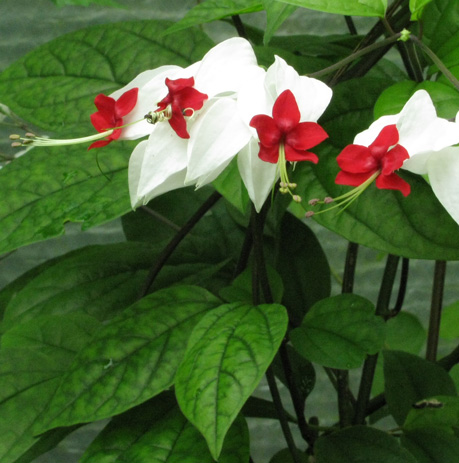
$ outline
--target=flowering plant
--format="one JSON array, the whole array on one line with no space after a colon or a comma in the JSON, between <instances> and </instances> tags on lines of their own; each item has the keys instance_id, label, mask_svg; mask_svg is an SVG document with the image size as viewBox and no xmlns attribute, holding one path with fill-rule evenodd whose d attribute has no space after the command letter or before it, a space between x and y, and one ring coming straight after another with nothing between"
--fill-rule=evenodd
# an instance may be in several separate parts
<instances>
[{"instance_id":1,"label":"flowering plant","mask_svg":"<svg viewBox=\"0 0 459 463\"><path fill-rule=\"evenodd\" d=\"M3 277L0 292L0 462L5 463L73 461L72 440L88 432L92 439L77 448L80 463L138 463L160 461L243 463L456 462L459 451L459 346L458 296L454 282L459 258L459 70L457 0L345 0L249 1L153 2L120 1L137 20L114 22L119 12L104 0L54 2L73 5L45 12L71 20L70 7L80 15L105 13L108 23L90 26L42 43L0 73L0 123L11 135L13 147L2 145L0 222ZM162 12L176 22L159 20ZM29 264L37 252L41 260Z\"/></svg>"}]
</instances>

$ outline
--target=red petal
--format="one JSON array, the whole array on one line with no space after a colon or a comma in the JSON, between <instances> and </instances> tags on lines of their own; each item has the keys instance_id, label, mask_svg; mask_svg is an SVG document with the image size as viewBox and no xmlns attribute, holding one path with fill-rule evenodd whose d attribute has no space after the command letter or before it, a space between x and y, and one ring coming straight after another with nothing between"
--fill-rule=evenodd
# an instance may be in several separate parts
<instances>
[{"instance_id":1,"label":"red petal","mask_svg":"<svg viewBox=\"0 0 459 463\"><path fill-rule=\"evenodd\" d=\"M115 113L118 118L122 118L123 117L133 110L137 102L139 88L133 88L122 94L116 102L115 105Z\"/></svg>"},{"instance_id":2,"label":"red petal","mask_svg":"<svg viewBox=\"0 0 459 463\"><path fill-rule=\"evenodd\" d=\"M312 122L302 122L286 135L285 143L297 150L307 150L317 145L327 138L328 138L328 134L325 131L319 124Z\"/></svg>"},{"instance_id":3,"label":"red petal","mask_svg":"<svg viewBox=\"0 0 459 463\"><path fill-rule=\"evenodd\" d=\"M286 144L284 148L285 150L285 156L286 160L291 162L306 161L310 161L317 165L318 162L318 156L313 153L308 151L302 150L297 150L292 147Z\"/></svg>"},{"instance_id":4,"label":"red petal","mask_svg":"<svg viewBox=\"0 0 459 463\"><path fill-rule=\"evenodd\" d=\"M409 158L409 153L404 147L400 145L396 145L395 147L390 150L382 160L382 172L384 175L388 175L398 169L402 166L405 160Z\"/></svg>"},{"instance_id":5,"label":"red petal","mask_svg":"<svg viewBox=\"0 0 459 463\"><path fill-rule=\"evenodd\" d=\"M370 177L372 173L351 173L340 171L337 175L336 180L335 178L335 183L340 185L357 186L361 185L364 182Z\"/></svg>"},{"instance_id":6,"label":"red petal","mask_svg":"<svg viewBox=\"0 0 459 463\"><path fill-rule=\"evenodd\" d=\"M103 113L99 112L97 112L90 115L91 122L95 129L99 132L103 132L111 128L113 123L112 119L107 120Z\"/></svg>"},{"instance_id":7,"label":"red petal","mask_svg":"<svg viewBox=\"0 0 459 463\"><path fill-rule=\"evenodd\" d=\"M94 103L98 110L102 112L107 112L105 113L113 114L115 110L115 106L116 102L112 97L109 97L103 94L100 94L95 97Z\"/></svg>"},{"instance_id":8,"label":"red petal","mask_svg":"<svg viewBox=\"0 0 459 463\"><path fill-rule=\"evenodd\" d=\"M172 111L172 116L169 120L169 124L179 137L186 139L191 138L187 131L186 122L182 113L179 108L173 106Z\"/></svg>"},{"instance_id":9,"label":"red petal","mask_svg":"<svg viewBox=\"0 0 459 463\"><path fill-rule=\"evenodd\" d=\"M269 147L265 146L260 143L259 144L260 150L258 155L260 159L266 162L274 163L274 164L278 162L279 156L279 149L278 145L271 146Z\"/></svg>"},{"instance_id":10,"label":"red petal","mask_svg":"<svg viewBox=\"0 0 459 463\"><path fill-rule=\"evenodd\" d=\"M280 130L284 133L290 132L293 128L299 124L300 118L300 112L295 98L293 94L290 90L284 90L278 97L273 107L273 119Z\"/></svg>"},{"instance_id":11,"label":"red petal","mask_svg":"<svg viewBox=\"0 0 459 463\"><path fill-rule=\"evenodd\" d=\"M189 77L191 78L183 78L172 80L168 78L165 79L165 83L169 90L169 93L172 94L176 93L188 87L193 87L194 85L194 77Z\"/></svg>"},{"instance_id":12,"label":"red petal","mask_svg":"<svg viewBox=\"0 0 459 463\"><path fill-rule=\"evenodd\" d=\"M172 102L176 104L183 110L190 108L194 110L198 110L202 108L204 101L209 97L206 95L193 88L189 87L182 90L175 95L172 96Z\"/></svg>"},{"instance_id":13,"label":"red petal","mask_svg":"<svg viewBox=\"0 0 459 463\"><path fill-rule=\"evenodd\" d=\"M380 133L377 137L369 147L372 155L380 159L386 154L390 147L397 144L399 139L399 134L395 124L383 127Z\"/></svg>"},{"instance_id":14,"label":"red petal","mask_svg":"<svg viewBox=\"0 0 459 463\"><path fill-rule=\"evenodd\" d=\"M409 195L411 190L410 186L407 182L397 175L393 173L389 175L379 175L376 180L376 186L381 189L387 189L398 190L402 192L405 197Z\"/></svg>"},{"instance_id":15,"label":"red petal","mask_svg":"<svg viewBox=\"0 0 459 463\"><path fill-rule=\"evenodd\" d=\"M95 142L92 143L88 148L88 150L95 148L99 148L108 145L112 140L110 139L108 140L99 140Z\"/></svg>"},{"instance_id":16,"label":"red petal","mask_svg":"<svg viewBox=\"0 0 459 463\"><path fill-rule=\"evenodd\" d=\"M378 163L368 148L360 145L351 144L345 147L337 157L337 162L342 170L353 174L372 173L379 169Z\"/></svg>"},{"instance_id":17,"label":"red petal","mask_svg":"<svg viewBox=\"0 0 459 463\"><path fill-rule=\"evenodd\" d=\"M282 134L274 121L274 119L269 116L265 115L255 115L251 120L249 125L257 130L258 136L260 140L260 143L266 146L274 146L278 147Z\"/></svg>"}]
</instances>

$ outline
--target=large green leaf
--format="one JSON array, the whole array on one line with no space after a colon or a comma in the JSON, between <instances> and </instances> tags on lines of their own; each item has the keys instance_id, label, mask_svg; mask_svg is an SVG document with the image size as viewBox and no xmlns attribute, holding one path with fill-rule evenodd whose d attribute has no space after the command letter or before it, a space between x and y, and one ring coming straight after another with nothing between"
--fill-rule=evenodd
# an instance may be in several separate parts
<instances>
[{"instance_id":1,"label":"large green leaf","mask_svg":"<svg viewBox=\"0 0 459 463\"><path fill-rule=\"evenodd\" d=\"M191 336L185 357L177 372L175 385L178 402L184 414L198 429L205 437L212 455L217 460L221 451L225 435L244 404L255 388L274 357L286 331L288 319L285 308L277 304L269 304L254 306L232 302L208 313L195 328Z\"/></svg>"},{"instance_id":2,"label":"large green leaf","mask_svg":"<svg viewBox=\"0 0 459 463\"><path fill-rule=\"evenodd\" d=\"M314 305L305 316L301 325L290 333L290 338L296 350L303 356L309 360L328 367L342 369L349 369L361 366L367 354L374 354L383 347L385 335L385 326L382 318L375 315L375 309L371 302L360 296L349 294L343 294L321 300Z\"/></svg>"},{"instance_id":3,"label":"large green leaf","mask_svg":"<svg viewBox=\"0 0 459 463\"><path fill-rule=\"evenodd\" d=\"M173 25L167 30L167 34L174 33L174 38L176 32L193 26L218 20L236 15L255 12L263 9L262 0L206 0L201 2L187 13L184 18Z\"/></svg>"},{"instance_id":4,"label":"large green leaf","mask_svg":"<svg viewBox=\"0 0 459 463\"><path fill-rule=\"evenodd\" d=\"M449 41L459 32L459 3L455 0L433 0L425 7L423 17L423 35L428 41L431 49L442 57L447 49L451 46Z\"/></svg>"},{"instance_id":5,"label":"large green leaf","mask_svg":"<svg viewBox=\"0 0 459 463\"><path fill-rule=\"evenodd\" d=\"M291 214L287 213L283 217L280 229L278 254L276 268L283 280L285 290L282 302L286 306L289 313L289 319L293 326L298 326L311 306L318 301L329 296L331 289L331 283L330 270L327 259L314 233L303 223Z\"/></svg>"},{"instance_id":6,"label":"large green leaf","mask_svg":"<svg viewBox=\"0 0 459 463\"><path fill-rule=\"evenodd\" d=\"M445 307L442 311L441 323L440 328L440 336L445 339L455 339L459 338L459 301L457 301Z\"/></svg>"},{"instance_id":7,"label":"large green leaf","mask_svg":"<svg viewBox=\"0 0 459 463\"><path fill-rule=\"evenodd\" d=\"M189 463L215 463L210 453L205 440L196 428L189 423L177 407L162 419L155 422L146 433L139 438L130 448L118 457L117 463L171 463L181 461ZM218 462L223 463L247 463L249 456L249 439L247 426L243 417L239 416L228 431Z\"/></svg>"},{"instance_id":8,"label":"large green leaf","mask_svg":"<svg viewBox=\"0 0 459 463\"><path fill-rule=\"evenodd\" d=\"M414 20L418 20L422 17L423 11L425 6L433 0L410 0L409 3L409 7L412 14L411 15L411 19Z\"/></svg>"},{"instance_id":9,"label":"large green leaf","mask_svg":"<svg viewBox=\"0 0 459 463\"><path fill-rule=\"evenodd\" d=\"M2 329L4 331L15 324L47 314L86 313L101 320L109 320L136 301L147 277L149 270L154 264L163 247L142 243L133 243L129 242L103 246L91 246L61 257L57 263L44 270L18 291L6 308ZM155 290L174 284L196 284L200 281L209 284L211 277L223 266L197 259L190 260L180 252L173 260L166 263L155 282Z\"/></svg>"},{"instance_id":10,"label":"large green leaf","mask_svg":"<svg viewBox=\"0 0 459 463\"><path fill-rule=\"evenodd\" d=\"M100 93L108 94L123 86L141 72L168 64L186 66L202 57L212 45L210 39L198 30L166 37L160 35L172 23L161 21L132 21L94 26L68 34L39 47L14 63L0 75L0 101L8 106L19 116L43 129L69 133L84 130L90 134L89 116L95 109L93 102L95 96Z\"/></svg>"},{"instance_id":11,"label":"large green leaf","mask_svg":"<svg viewBox=\"0 0 459 463\"><path fill-rule=\"evenodd\" d=\"M177 406L174 394L170 391L165 391L157 396L111 419L108 425L98 434L96 438L86 450L80 461L82 463L115 463L120 455L130 449L132 445L146 433L150 430L153 425L159 421L173 409Z\"/></svg>"},{"instance_id":12,"label":"large green leaf","mask_svg":"<svg viewBox=\"0 0 459 463\"><path fill-rule=\"evenodd\" d=\"M130 210L127 173L127 165L131 149L125 144L115 144L99 154L99 168L94 153L78 147L33 150L0 170L0 189L7 200L0 202L0 254L31 243L47 239L63 234L65 221L81 222L84 229L106 222L123 214Z\"/></svg>"},{"instance_id":13,"label":"large green leaf","mask_svg":"<svg viewBox=\"0 0 459 463\"><path fill-rule=\"evenodd\" d=\"M321 437L316 442L315 449L316 463L360 463L365 462L378 463L417 463L417 460L406 450L400 446L395 438L382 431L364 426L352 426L344 429L335 433Z\"/></svg>"},{"instance_id":14,"label":"large green leaf","mask_svg":"<svg viewBox=\"0 0 459 463\"><path fill-rule=\"evenodd\" d=\"M60 378L66 371L74 356L89 340L93 332L99 327L99 323L91 317L81 315L55 316L45 317L17 326L2 337L2 347L0 353L0 459L3 463L11 463L29 450L32 456L37 456L49 447L50 442L55 444L67 431L57 430L54 434L38 439L34 430L35 425L42 415L59 384ZM50 439L43 447L43 439Z\"/></svg>"},{"instance_id":15,"label":"large green leaf","mask_svg":"<svg viewBox=\"0 0 459 463\"><path fill-rule=\"evenodd\" d=\"M62 380L37 431L39 432L59 426L66 426L76 423L93 421L118 414L158 394L173 384L176 370L184 354L188 337L193 327L206 312L220 304L219 300L203 289L191 286L177 286L172 288L161 290L142 299L111 321L98 331L88 346L80 351Z\"/></svg>"},{"instance_id":16,"label":"large green leaf","mask_svg":"<svg viewBox=\"0 0 459 463\"><path fill-rule=\"evenodd\" d=\"M157 252L152 246L140 243L120 243L106 246L92 246L69 253L67 258L61 257L58 262L43 271L18 292L7 307L2 327L4 331L15 324L44 315L61 315L78 312L87 314L102 320L112 318L119 312L136 301L140 287L147 276L147 272L154 262Z\"/></svg>"},{"instance_id":17,"label":"large green leaf","mask_svg":"<svg viewBox=\"0 0 459 463\"><path fill-rule=\"evenodd\" d=\"M421 400L429 398L436 395L447 395L456 396L456 388L451 378L445 370L438 365L423 359L415 355L400 351L390 351L388 350L384 352L384 362L385 396L391 413L398 424L402 425L411 409L413 404Z\"/></svg>"},{"instance_id":18,"label":"large green leaf","mask_svg":"<svg viewBox=\"0 0 459 463\"><path fill-rule=\"evenodd\" d=\"M426 429L418 429L414 431L404 432L401 438L401 444L415 456L418 463L457 463L459 452L459 437L445 433L438 429L424 428Z\"/></svg>"},{"instance_id":19,"label":"large green leaf","mask_svg":"<svg viewBox=\"0 0 459 463\"><path fill-rule=\"evenodd\" d=\"M346 15L365 16L376 16L383 17L387 8L387 0L317 0L278 0L279 2L324 12Z\"/></svg>"},{"instance_id":20,"label":"large green leaf","mask_svg":"<svg viewBox=\"0 0 459 463\"><path fill-rule=\"evenodd\" d=\"M267 18L267 23L263 41L267 45L276 31L289 16L293 14L296 9L296 7L292 5L288 5L278 1L279 0L262 0L263 8L265 9Z\"/></svg>"}]
</instances>

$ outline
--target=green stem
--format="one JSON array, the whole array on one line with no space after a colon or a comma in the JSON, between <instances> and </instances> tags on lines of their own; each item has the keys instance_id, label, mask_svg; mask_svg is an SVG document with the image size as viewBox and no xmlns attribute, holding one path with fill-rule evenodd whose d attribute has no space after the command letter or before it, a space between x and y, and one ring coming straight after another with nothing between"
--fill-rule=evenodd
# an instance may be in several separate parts
<instances>
[{"instance_id":1,"label":"green stem","mask_svg":"<svg viewBox=\"0 0 459 463\"><path fill-rule=\"evenodd\" d=\"M410 35L409 39L425 53L452 84L454 85L457 90L459 90L459 82L456 78L435 53L417 37L413 35Z\"/></svg>"},{"instance_id":2,"label":"green stem","mask_svg":"<svg viewBox=\"0 0 459 463\"><path fill-rule=\"evenodd\" d=\"M372 387L378 354L367 356L363 368L362 373L353 422L356 425L364 423ZM386 265L382 281L376 306L376 315L385 318L389 312L389 305L398 265L399 257L389 254L387 258Z\"/></svg>"},{"instance_id":3,"label":"green stem","mask_svg":"<svg viewBox=\"0 0 459 463\"><path fill-rule=\"evenodd\" d=\"M433 287L432 294L430 316L428 334L426 354L426 359L435 362L437 354L441 316L446 268L446 261L436 261L435 265Z\"/></svg>"},{"instance_id":4,"label":"green stem","mask_svg":"<svg viewBox=\"0 0 459 463\"><path fill-rule=\"evenodd\" d=\"M246 32L245 27L239 15L233 15L231 18L234 26L239 36L248 40L248 37Z\"/></svg>"},{"instance_id":5,"label":"green stem","mask_svg":"<svg viewBox=\"0 0 459 463\"><path fill-rule=\"evenodd\" d=\"M396 42L402 34L398 33L393 36L372 44L353 53L347 57L340 61L328 67L313 73L307 75L311 77L317 78L330 73L334 71L338 70L343 67L357 59L373 51L378 49L389 45Z\"/></svg>"},{"instance_id":6,"label":"green stem","mask_svg":"<svg viewBox=\"0 0 459 463\"><path fill-rule=\"evenodd\" d=\"M149 273L139 294L139 300L148 293L151 286L159 273L171 255L180 243L205 214L210 210L221 197L221 196L218 192L214 192L201 206L196 212L175 235L163 250Z\"/></svg>"}]
</instances>

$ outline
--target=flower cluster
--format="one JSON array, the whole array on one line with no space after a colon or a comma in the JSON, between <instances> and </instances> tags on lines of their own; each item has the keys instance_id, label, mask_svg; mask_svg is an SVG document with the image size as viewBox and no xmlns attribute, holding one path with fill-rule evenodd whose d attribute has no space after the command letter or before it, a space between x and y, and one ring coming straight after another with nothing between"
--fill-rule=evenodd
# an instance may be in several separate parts
<instances>
[{"instance_id":1,"label":"flower cluster","mask_svg":"<svg viewBox=\"0 0 459 463\"><path fill-rule=\"evenodd\" d=\"M294 193L296 184L289 179L289 165L302 161L319 162L318 156L310 151L329 136L317 121L329 104L333 92L328 86L318 80L300 75L281 58L276 56L273 64L266 70L259 67L252 47L244 38L232 38L213 47L200 61L185 68L178 66L163 66L142 73L125 86L109 96L99 94L94 101L98 111L91 115L91 121L98 134L75 140L50 140L29 134L25 139L15 136L17 145L43 145L93 142L88 148L99 148L115 140L148 137L135 147L129 162L129 184L132 208L137 207L166 192L189 185L199 187L215 180L236 155L240 174L257 212L261 209L276 181L280 179L280 193L289 193L294 201L301 202L301 197ZM348 205L373 183L377 188L398 190L406 197L410 192L410 185L396 173L400 169L428 175L434 192L455 220L459 223L459 148L451 147L459 142L458 123L439 118L427 92L421 89L412 96L398 115L380 117L367 130L355 136L354 143L345 147L336 159L340 170L336 178L336 184L352 186L353 190L336 199L311 200L310 204L337 202L333 207Z\"/></svg>"}]
</instances>

